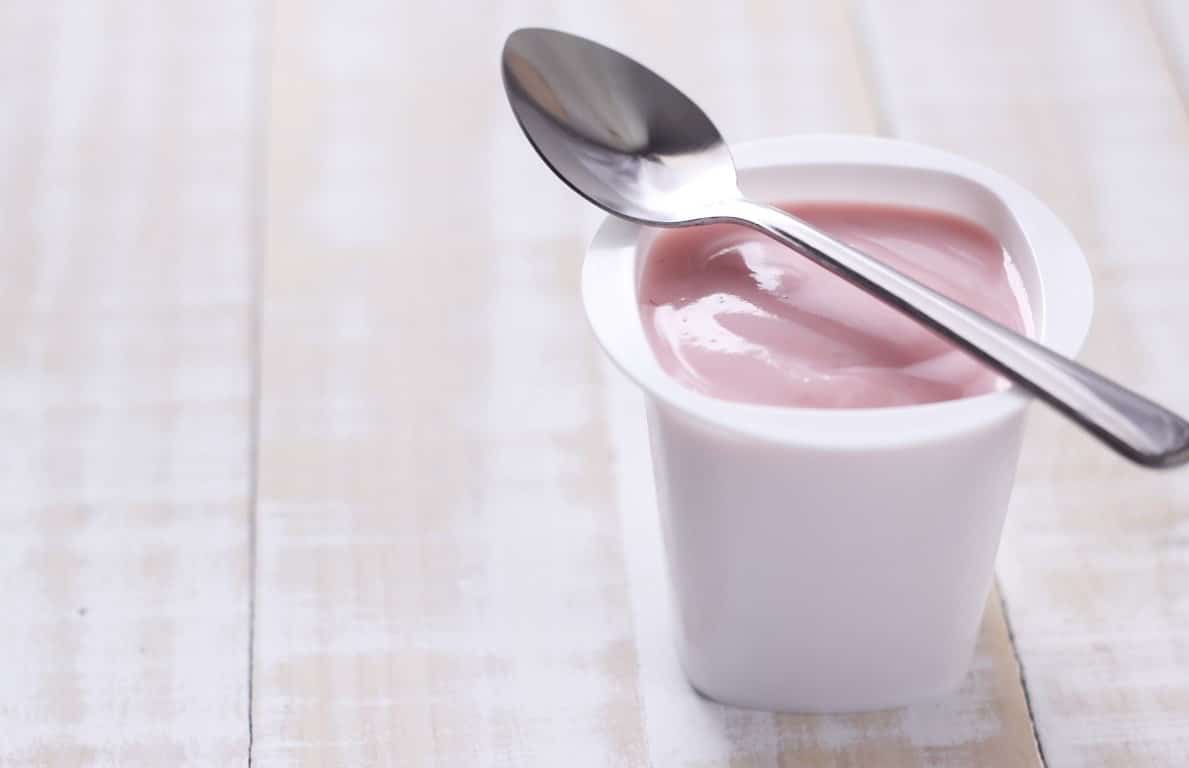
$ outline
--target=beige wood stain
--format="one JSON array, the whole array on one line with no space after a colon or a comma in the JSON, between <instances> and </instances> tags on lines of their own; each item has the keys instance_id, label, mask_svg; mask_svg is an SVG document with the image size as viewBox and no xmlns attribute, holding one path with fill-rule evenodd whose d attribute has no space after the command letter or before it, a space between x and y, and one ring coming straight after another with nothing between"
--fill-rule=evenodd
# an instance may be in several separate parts
<instances>
[{"instance_id":1,"label":"beige wood stain","mask_svg":"<svg viewBox=\"0 0 1189 768\"><path fill-rule=\"evenodd\" d=\"M261 764L356 764L394 759L460 764L672 765L867 762L912 766L926 759L1019 766L1035 760L1031 729L1007 635L997 610L991 611L969 685L949 700L893 713L838 717L787 717L725 709L694 696L676 671L669 642L663 581L639 404L630 394L614 395L578 307L578 266L592 215L546 173L520 136L499 90L496 65L503 34L523 19L501 18L460 27L445 10L374 7L359 15L288 3L276 15L271 125L285 134L269 154L269 242L265 261L254 755ZM640 28L611 22L623 13L573 11L522 20L584 28L685 78L734 137L809 130L871 130L874 122L848 20L841 8L807 3L690 15L677 5L652 8ZM758 87L734 88L768 71L779 98L769 104ZM449 29L458 42L418 39L414 30ZM684 39L712 40L713 54L674 44Z\"/></svg>"},{"instance_id":2,"label":"beige wood stain","mask_svg":"<svg viewBox=\"0 0 1189 768\"><path fill-rule=\"evenodd\" d=\"M0 5L0 297L0 573L7 581L0 646L0 765L244 765L280 765L855 765L1038 765L1032 724L997 594L992 596L969 680L953 697L896 711L848 716L782 716L723 708L691 693L674 659L640 399L599 357L577 303L580 252L597 216L553 179L524 143L501 95L496 62L504 33L524 24L561 26L624 48L688 88L734 140L805 131L883 132L945 146L1000 168L1036 191L1064 217L1093 258L1100 304L1087 359L1187 411L1184 200L1189 199L1188 15L1177 2L837 2L478 4L459 9L401 2L225 2ZM1048 765L1173 765L1189 754L1188 484L1179 474L1141 474L1037 411L1000 560L1000 579ZM251 444L255 372L258 442Z\"/></svg>"},{"instance_id":3,"label":"beige wood stain","mask_svg":"<svg viewBox=\"0 0 1189 768\"><path fill-rule=\"evenodd\" d=\"M1014 2L958 4L935 1L902 7L874 1L858 5L890 127L897 135L934 143L982 160L1027 184L1062 216L1091 258L1097 296L1096 317L1084 359L1183 412L1189 409L1189 377L1184 330L1189 327L1189 266L1179 245L1189 234L1189 122L1160 39L1176 41L1178 32L1139 2ZM1050 765L1177 765L1189 755L1189 560L1185 534L1189 511L1189 474L1139 472L1038 406L1034 414L997 568L1034 709L1042 749ZM913 44L927 38L964 52L939 66L940 48Z\"/></svg>"},{"instance_id":4,"label":"beige wood stain","mask_svg":"<svg viewBox=\"0 0 1189 768\"><path fill-rule=\"evenodd\" d=\"M0 764L7 766L120 765L242 765L248 754L251 352L253 250L250 237L256 17L247 3L174 4L0 3L0 456L0 607Z\"/></svg>"}]
</instances>

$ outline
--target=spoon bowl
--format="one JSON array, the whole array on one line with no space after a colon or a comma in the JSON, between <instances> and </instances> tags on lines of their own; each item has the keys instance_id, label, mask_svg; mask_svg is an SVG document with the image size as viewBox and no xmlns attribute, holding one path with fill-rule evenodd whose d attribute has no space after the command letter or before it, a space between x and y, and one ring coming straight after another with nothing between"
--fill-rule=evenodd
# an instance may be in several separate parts
<instances>
[{"instance_id":1,"label":"spoon bowl","mask_svg":"<svg viewBox=\"0 0 1189 768\"><path fill-rule=\"evenodd\" d=\"M683 93L643 65L593 41L561 32L543 29L519 29L508 37L501 62L505 87L514 112L530 142L552 170L579 194L610 213L642 223L673 226L697 223L714 215L714 204L739 197L734 163L723 137L707 115Z\"/></svg>"}]
</instances>

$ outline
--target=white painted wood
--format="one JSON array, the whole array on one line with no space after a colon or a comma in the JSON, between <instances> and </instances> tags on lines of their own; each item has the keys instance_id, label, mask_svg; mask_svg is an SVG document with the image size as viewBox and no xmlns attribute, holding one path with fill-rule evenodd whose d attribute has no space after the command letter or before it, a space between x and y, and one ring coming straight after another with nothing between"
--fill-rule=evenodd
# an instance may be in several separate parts
<instances>
[{"instance_id":1,"label":"white painted wood","mask_svg":"<svg viewBox=\"0 0 1189 768\"><path fill-rule=\"evenodd\" d=\"M1189 265L1182 245L1189 236L1189 123L1151 21L1184 17L1176 2L1154 17L1138 2L891 3L860 2L861 29L873 61L878 97L895 134L938 144L983 160L1029 185L1062 215L1093 259L1099 308L1085 359L1184 412L1189 409L1189 370L1184 334L1189 325ZM1189 537L1189 474L1153 474L1129 466L1048 413L1036 412L998 568L1045 756L1049 765L1178 766L1189 754ZM1180 67L1184 42L1176 42L1173 68Z\"/></svg>"},{"instance_id":2,"label":"white painted wood","mask_svg":"<svg viewBox=\"0 0 1189 768\"><path fill-rule=\"evenodd\" d=\"M741 764L1018 765L1036 761L1007 634L993 602L967 688L948 700L887 714L800 718L724 709L690 694L675 663L638 398L599 361L576 304L578 253L595 217L538 165L507 113L494 67L502 34L518 24L557 24L625 48L688 87L735 139L800 130L887 130L968 153L1028 183L1063 215L1095 259L1100 308L1087 359L1179 408L1189 410L1184 344L1189 141L1185 111L1187 13L1179 2L921 3L779 3L539 7L529 2L459 14L404 3L276 4L268 98L256 86L256 8L230 0L214 3L0 4L0 313L0 575L7 585L0 645L0 763L7 765L242 765L248 754L253 189L265 174L270 190L263 335L254 747L259 764ZM1132 470L1044 413L1037 413L999 567L1049 765L1172 765L1189 753L1188 480ZM270 108L268 168L253 167L255 109ZM447 316L436 303L446 294L468 311ZM457 268L441 282L440 255Z\"/></svg>"},{"instance_id":3,"label":"white painted wood","mask_svg":"<svg viewBox=\"0 0 1189 768\"><path fill-rule=\"evenodd\" d=\"M0 609L0 763L6 766L115 765L244 765L247 757L252 266L251 185L256 14L249 3L0 3L0 502Z\"/></svg>"},{"instance_id":4,"label":"white painted wood","mask_svg":"<svg viewBox=\"0 0 1189 768\"><path fill-rule=\"evenodd\" d=\"M594 214L548 174L521 137L500 91L497 62L504 33L521 24L553 25L584 32L636 54L689 87L734 138L801 130L871 130L875 124L845 8L807 1L690 12L678 4L573 5L561 11L521 2L499 14L476 11L464 19L430 5L285 3L276 7L272 65L268 244L264 273L253 759L257 765L832 765L1029 765L1037 758L1006 630L993 602L969 684L950 699L893 713L836 717L789 717L727 709L698 698L676 668L640 404L633 393L605 370L578 307L578 266Z\"/></svg>"}]
</instances>

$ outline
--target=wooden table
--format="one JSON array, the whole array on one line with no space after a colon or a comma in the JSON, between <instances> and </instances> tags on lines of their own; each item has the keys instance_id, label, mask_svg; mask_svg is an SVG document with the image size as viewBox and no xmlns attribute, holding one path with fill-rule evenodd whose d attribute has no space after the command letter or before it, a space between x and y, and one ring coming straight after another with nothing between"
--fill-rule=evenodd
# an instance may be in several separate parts
<instances>
[{"instance_id":1,"label":"wooden table","mask_svg":"<svg viewBox=\"0 0 1189 768\"><path fill-rule=\"evenodd\" d=\"M1179 2L985 0L578 3L279 2L0 2L0 579L0 765L612 766L805 765L1171 766L1189 763L1189 473L1148 474L1123 463L1040 408L1034 416L975 663L963 690L948 698L898 711L846 716L781 716L723 708L693 695L676 667L639 397L601 361L577 304L579 254L597 216L538 164L512 120L498 81L497 56L504 34L520 24L554 25L591 35L639 56L689 89L734 139L812 131L879 133L932 143L984 161L1034 189L1068 222L1094 262L1099 307L1086 359L1184 412L1189 409L1189 4Z\"/></svg>"}]
</instances>

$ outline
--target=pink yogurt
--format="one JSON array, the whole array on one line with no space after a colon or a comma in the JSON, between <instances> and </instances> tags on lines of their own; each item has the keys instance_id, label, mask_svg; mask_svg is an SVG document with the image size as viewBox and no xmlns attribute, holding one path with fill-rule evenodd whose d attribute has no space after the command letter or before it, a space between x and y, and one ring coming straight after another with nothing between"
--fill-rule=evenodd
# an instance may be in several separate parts
<instances>
[{"instance_id":1,"label":"pink yogurt","mask_svg":"<svg viewBox=\"0 0 1189 768\"><path fill-rule=\"evenodd\" d=\"M664 370L689 388L722 399L761 404L821 408L866 408L929 403L987 393L1003 385L995 374L941 338L800 255L752 231L728 224L664 231L648 250L639 293L640 311L650 343ZM1010 256L991 233L962 218L927 210L868 204L812 203L780 206L833 236L1008 327L1029 334L1033 329L1022 280Z\"/></svg>"}]
</instances>

